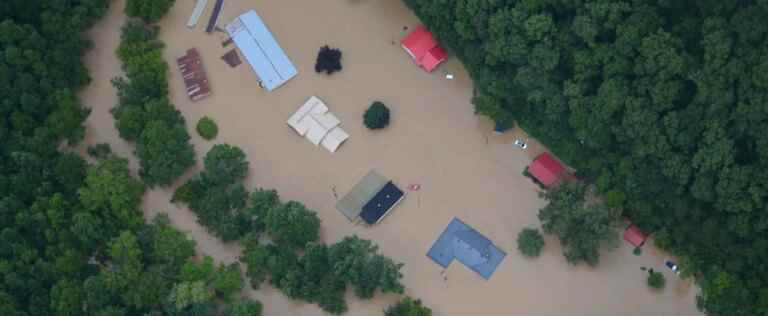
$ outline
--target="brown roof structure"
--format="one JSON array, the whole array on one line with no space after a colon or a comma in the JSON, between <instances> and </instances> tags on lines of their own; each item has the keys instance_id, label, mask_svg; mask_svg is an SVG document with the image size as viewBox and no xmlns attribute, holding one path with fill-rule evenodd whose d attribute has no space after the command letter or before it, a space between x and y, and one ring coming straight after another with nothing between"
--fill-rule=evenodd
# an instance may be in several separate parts
<instances>
[{"instance_id":1,"label":"brown roof structure","mask_svg":"<svg viewBox=\"0 0 768 316\"><path fill-rule=\"evenodd\" d=\"M210 95L211 91L207 76L203 68L199 53L195 48L190 48L185 55L177 59L177 63L183 78L187 93L192 101L198 101Z\"/></svg>"}]
</instances>

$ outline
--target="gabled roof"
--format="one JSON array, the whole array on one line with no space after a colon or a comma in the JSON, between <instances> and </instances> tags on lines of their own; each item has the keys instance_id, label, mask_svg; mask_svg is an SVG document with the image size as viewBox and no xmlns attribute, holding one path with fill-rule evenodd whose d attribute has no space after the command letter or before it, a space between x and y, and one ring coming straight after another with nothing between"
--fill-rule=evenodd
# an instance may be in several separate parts
<instances>
[{"instance_id":1,"label":"gabled roof","mask_svg":"<svg viewBox=\"0 0 768 316\"><path fill-rule=\"evenodd\" d=\"M197 101L202 99L211 94L211 89L198 52L195 48L192 48L187 50L185 55L177 59L177 64L180 70L186 89L188 95L192 101Z\"/></svg>"},{"instance_id":2,"label":"gabled roof","mask_svg":"<svg viewBox=\"0 0 768 316\"><path fill-rule=\"evenodd\" d=\"M386 216L389 211L393 209L396 204L401 201L404 196L404 192L401 190L390 181L373 197L373 198L364 205L360 214L360 218L364 220L367 224L372 225L378 222Z\"/></svg>"},{"instance_id":3,"label":"gabled roof","mask_svg":"<svg viewBox=\"0 0 768 316\"><path fill-rule=\"evenodd\" d=\"M558 182L565 172L565 167L561 164L548 153L543 153L534 160L528 168L529 173L546 187L549 187Z\"/></svg>"},{"instance_id":4,"label":"gabled roof","mask_svg":"<svg viewBox=\"0 0 768 316\"><path fill-rule=\"evenodd\" d=\"M254 11L250 10L237 18L225 28L228 33L243 55L268 91L272 91L297 75L298 72L288 57L279 45L258 14Z\"/></svg>"},{"instance_id":5,"label":"gabled roof","mask_svg":"<svg viewBox=\"0 0 768 316\"><path fill-rule=\"evenodd\" d=\"M336 208L346 216L351 221L357 220L365 205L374 198L377 193L390 181L382 175L371 169L358 183L356 183L351 190L336 203Z\"/></svg>"},{"instance_id":6,"label":"gabled roof","mask_svg":"<svg viewBox=\"0 0 768 316\"><path fill-rule=\"evenodd\" d=\"M401 43L403 47L419 65L426 70L431 72L436 66L447 58L447 54L444 49L442 49L429 31L423 26L418 26L411 33L401 40Z\"/></svg>"},{"instance_id":7,"label":"gabled roof","mask_svg":"<svg viewBox=\"0 0 768 316\"><path fill-rule=\"evenodd\" d=\"M437 46L428 51L428 53L420 60L419 64L427 71L430 72L435 68L443 61L447 58L447 53L441 47Z\"/></svg>"},{"instance_id":8,"label":"gabled roof","mask_svg":"<svg viewBox=\"0 0 768 316\"><path fill-rule=\"evenodd\" d=\"M640 230L641 229L632 223L625 231L623 236L625 240L636 247L642 246L647 238L646 234Z\"/></svg>"}]
</instances>

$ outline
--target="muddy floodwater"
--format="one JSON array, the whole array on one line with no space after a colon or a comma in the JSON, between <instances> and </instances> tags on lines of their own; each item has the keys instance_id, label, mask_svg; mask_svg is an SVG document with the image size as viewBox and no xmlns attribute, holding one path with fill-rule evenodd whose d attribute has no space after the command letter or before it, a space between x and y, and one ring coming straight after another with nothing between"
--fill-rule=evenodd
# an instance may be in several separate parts
<instances>
[{"instance_id":1,"label":"muddy floodwater","mask_svg":"<svg viewBox=\"0 0 768 316\"><path fill-rule=\"evenodd\" d=\"M330 243L352 233L375 241L386 255L402 263L406 294L422 299L436 315L627 316L700 316L695 307L695 285L679 279L662 265L666 255L647 243L641 256L632 255L632 247L623 242L621 247L603 255L597 268L567 265L557 241L549 236L541 257L532 260L521 257L516 248L516 235L523 227L538 227L537 210L544 205L536 186L520 172L543 148L531 138L525 151L513 146L514 139L527 137L517 130L496 136L488 119L473 115L471 78L454 57L429 74L417 67L397 42L420 22L399 0L226 0L219 23L221 27L248 9L256 9L300 73L273 93L262 90L246 61L232 69L220 58L235 46L221 46L226 37L222 32L204 33L214 0L210 1L196 28L185 27L194 6L194 0L179 0L160 24L170 74L171 100L185 117L199 161L214 143L227 143L241 147L247 153L251 168L247 186L277 189L283 200L297 200L316 210L322 221L322 239ZM80 94L84 103L93 110L87 122L86 144L109 142L115 152L131 159L132 171L138 169L132 146L119 138L109 111L116 103L116 93L109 80L120 74L120 64L115 52L124 20L122 0L114 1L107 15L88 33L95 45L85 58L94 81ZM441 268L424 255L453 217L458 217L490 239L508 254L489 281L457 262L451 263L443 279ZM373 168L405 189L412 184L420 185L419 191L408 191L405 200L375 227L354 226L335 207L334 189L340 197ZM241 250L236 244L224 244L201 228L188 208L170 203L173 188L159 188L148 191L142 203L148 219L159 212L167 212L174 226L191 234L200 252L225 263L237 260ZM287 118L312 94L323 99L350 137L334 155L306 141L286 125ZM174 60L193 47L200 52L213 94L200 102L190 102ZM263 301L266 315L326 315L315 305L292 301L267 285L246 294ZM325 44L343 50L343 71L330 76L315 74L314 61L319 48ZM372 101L387 103L393 114L388 128L373 132L363 128L362 114ZM378 295L370 301L359 301L349 292L349 315L382 315L382 310L399 298L395 295ZM212 142L205 141L194 132L194 124L204 115L219 123L219 137ZM668 287L659 293L646 287L643 266L665 272ZM192 169L176 185L198 171Z\"/></svg>"}]
</instances>

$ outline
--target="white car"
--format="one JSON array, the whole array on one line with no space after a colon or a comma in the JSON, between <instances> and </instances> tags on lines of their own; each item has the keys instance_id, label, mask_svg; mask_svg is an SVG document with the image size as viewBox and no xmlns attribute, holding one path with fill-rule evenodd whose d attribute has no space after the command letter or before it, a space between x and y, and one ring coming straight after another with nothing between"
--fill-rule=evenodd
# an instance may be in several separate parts
<instances>
[{"instance_id":1,"label":"white car","mask_svg":"<svg viewBox=\"0 0 768 316\"><path fill-rule=\"evenodd\" d=\"M520 139L516 139L514 142L513 146L523 149L526 149L527 147L527 143Z\"/></svg>"},{"instance_id":2,"label":"white car","mask_svg":"<svg viewBox=\"0 0 768 316\"><path fill-rule=\"evenodd\" d=\"M669 260L665 260L665 266L667 266L669 268L675 273L679 275L680 273L679 267L673 262Z\"/></svg>"}]
</instances>

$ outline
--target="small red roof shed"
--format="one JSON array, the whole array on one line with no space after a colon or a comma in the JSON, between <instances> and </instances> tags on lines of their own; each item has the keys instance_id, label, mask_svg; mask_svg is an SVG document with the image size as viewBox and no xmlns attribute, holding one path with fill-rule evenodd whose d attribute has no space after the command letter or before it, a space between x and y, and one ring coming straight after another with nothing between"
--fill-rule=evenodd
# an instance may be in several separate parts
<instances>
[{"instance_id":1,"label":"small red roof shed","mask_svg":"<svg viewBox=\"0 0 768 316\"><path fill-rule=\"evenodd\" d=\"M562 164L561 164L548 153L542 153L529 165L528 170L529 173L546 187L550 187L559 181L562 177L566 170Z\"/></svg>"},{"instance_id":2,"label":"small red roof shed","mask_svg":"<svg viewBox=\"0 0 768 316\"><path fill-rule=\"evenodd\" d=\"M643 245L648 236L640 230L641 229L632 223L624 232L624 239L628 242L636 247L639 247Z\"/></svg>"},{"instance_id":3,"label":"small red roof shed","mask_svg":"<svg viewBox=\"0 0 768 316\"><path fill-rule=\"evenodd\" d=\"M430 32L425 27L420 25L414 29L411 33L401 40L402 47L409 53L416 63L430 73L438 65L447 58L447 54L445 50L441 48Z\"/></svg>"}]
</instances>

